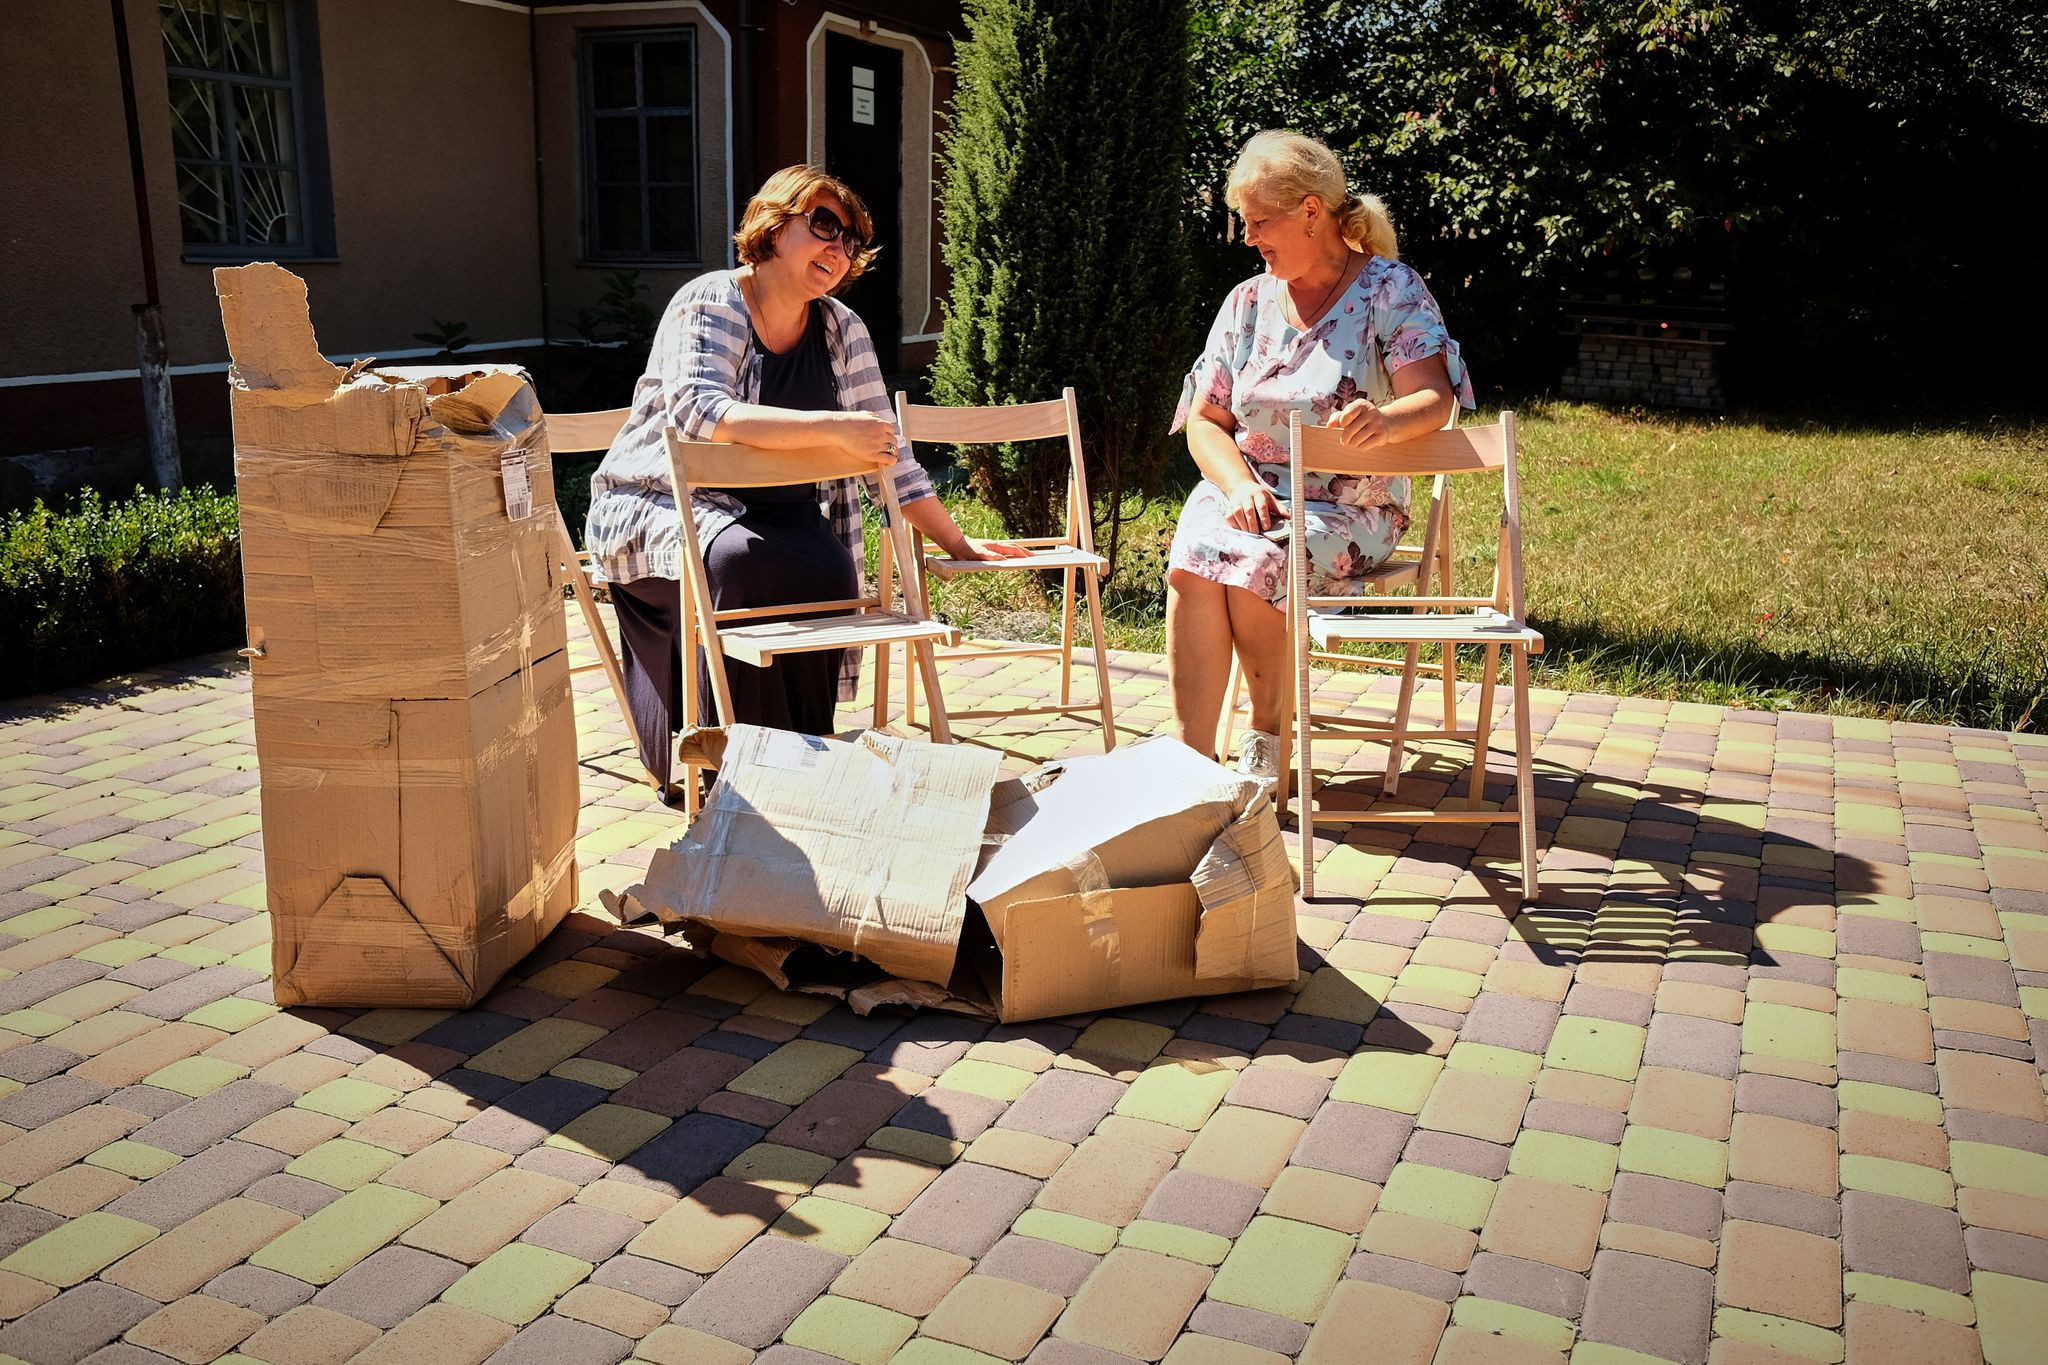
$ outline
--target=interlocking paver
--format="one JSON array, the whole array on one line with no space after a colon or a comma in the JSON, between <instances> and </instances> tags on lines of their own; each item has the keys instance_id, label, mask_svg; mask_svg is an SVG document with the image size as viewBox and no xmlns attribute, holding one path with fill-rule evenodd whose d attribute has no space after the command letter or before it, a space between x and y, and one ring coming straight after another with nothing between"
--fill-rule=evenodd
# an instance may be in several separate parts
<instances>
[{"instance_id":1,"label":"interlocking paver","mask_svg":"<svg viewBox=\"0 0 2048 1365\"><path fill-rule=\"evenodd\" d=\"M784 1238L764 1237L751 1243L689 1298L675 1316L675 1322L758 1350L776 1339L812 1300L825 1290L849 1262L843 1255Z\"/></svg>"},{"instance_id":2,"label":"interlocking paver","mask_svg":"<svg viewBox=\"0 0 2048 1365\"><path fill-rule=\"evenodd\" d=\"M953 1286L925 1319L921 1330L925 1335L1005 1360L1021 1360L1053 1324L1067 1305L1060 1295L1012 1282L971 1274Z\"/></svg>"},{"instance_id":3,"label":"interlocking paver","mask_svg":"<svg viewBox=\"0 0 2048 1365\"><path fill-rule=\"evenodd\" d=\"M1140 1359L1157 1359L1164 1355L1211 1281L1209 1268L1137 1248L1117 1248L1104 1258L1054 1324L1054 1335Z\"/></svg>"}]
</instances>

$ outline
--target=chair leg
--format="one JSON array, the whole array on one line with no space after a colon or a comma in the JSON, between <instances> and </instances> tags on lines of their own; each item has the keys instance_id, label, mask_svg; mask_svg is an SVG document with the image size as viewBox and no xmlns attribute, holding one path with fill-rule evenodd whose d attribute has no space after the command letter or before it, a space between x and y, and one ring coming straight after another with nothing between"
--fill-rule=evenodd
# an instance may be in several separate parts
<instances>
[{"instance_id":1,"label":"chair leg","mask_svg":"<svg viewBox=\"0 0 2048 1365\"><path fill-rule=\"evenodd\" d=\"M1225 758L1230 754L1238 708L1244 687L1244 676L1238 657L1233 647L1230 661L1218 747L1218 755Z\"/></svg>"},{"instance_id":2,"label":"chair leg","mask_svg":"<svg viewBox=\"0 0 2048 1365\"><path fill-rule=\"evenodd\" d=\"M1393 727L1396 732L1407 729L1410 723L1413 695L1418 668L1420 647L1410 643L1405 649L1404 664L1400 681ZM1388 797L1397 796L1400 769L1404 754L1404 739L1397 733L1389 741L1389 753L1382 785L1382 794Z\"/></svg>"},{"instance_id":3,"label":"chair leg","mask_svg":"<svg viewBox=\"0 0 2048 1365\"><path fill-rule=\"evenodd\" d=\"M1487 758L1491 727L1496 675L1499 658L1499 645L1487 645L1483 651L1483 671L1480 687L1475 725L1476 737L1474 742L1473 763L1468 790L1468 808L1477 809L1482 801L1487 768Z\"/></svg>"},{"instance_id":4,"label":"chair leg","mask_svg":"<svg viewBox=\"0 0 2048 1365\"><path fill-rule=\"evenodd\" d=\"M1075 575L1073 567L1063 570L1061 637L1061 681L1060 702L1063 707L1071 704L1074 607L1073 595Z\"/></svg>"},{"instance_id":5,"label":"chair leg","mask_svg":"<svg viewBox=\"0 0 2048 1365\"><path fill-rule=\"evenodd\" d=\"M685 735L697 728L700 719L696 663L699 649L698 622L694 596L686 582L680 593L681 628L678 666L685 675L680 689L682 708L682 730ZM699 768L687 762L672 763L672 771L679 769L684 785L684 804L686 824L693 822L701 807ZM680 759L680 745L673 752Z\"/></svg>"},{"instance_id":6,"label":"chair leg","mask_svg":"<svg viewBox=\"0 0 2048 1365\"><path fill-rule=\"evenodd\" d=\"M892 668L893 648L890 644L884 643L877 647L872 683L874 692L872 726L878 730L886 728L888 717L887 699L890 688L890 677Z\"/></svg>"},{"instance_id":7,"label":"chair leg","mask_svg":"<svg viewBox=\"0 0 2048 1365\"><path fill-rule=\"evenodd\" d=\"M1518 823L1521 872L1521 898L1524 904L1534 900L1536 891L1536 818L1530 717L1528 711L1528 689L1529 667L1527 650L1521 645L1511 645L1514 724L1516 740Z\"/></svg>"},{"instance_id":8,"label":"chair leg","mask_svg":"<svg viewBox=\"0 0 2048 1365\"><path fill-rule=\"evenodd\" d=\"M1101 608L1098 572L1093 569L1083 570L1083 582L1087 598L1099 704L1104 740L1104 753L1110 752L1115 747L1116 739L1111 679L1107 665L1106 650L1103 638L1103 617Z\"/></svg>"},{"instance_id":9,"label":"chair leg","mask_svg":"<svg viewBox=\"0 0 2048 1365\"><path fill-rule=\"evenodd\" d=\"M931 620L929 587L924 576L925 543L922 535L913 528L911 534L912 547L910 562L903 567L908 576L904 593L906 604L910 599L913 584L921 619ZM914 662L914 646L906 645L905 669L906 681L906 727L916 728L919 666ZM943 700L937 691L936 672L931 675L929 700L935 713L943 709Z\"/></svg>"},{"instance_id":10,"label":"chair leg","mask_svg":"<svg viewBox=\"0 0 2048 1365\"><path fill-rule=\"evenodd\" d=\"M1444 729L1456 729L1453 721L1457 712L1458 683L1459 679L1456 646L1447 642L1442 649L1442 659L1440 669L1443 700Z\"/></svg>"},{"instance_id":11,"label":"chair leg","mask_svg":"<svg viewBox=\"0 0 2048 1365\"><path fill-rule=\"evenodd\" d=\"M567 575L592 644L629 732L634 725L619 657L601 618L588 577L584 572L565 521L557 509L556 516L556 555ZM651 783L655 780L650 772L648 776Z\"/></svg>"},{"instance_id":12,"label":"chair leg","mask_svg":"<svg viewBox=\"0 0 2048 1365\"><path fill-rule=\"evenodd\" d=\"M910 645L915 652L917 667L924 677L931 710L931 733L934 741L951 744L953 737L949 719L940 689L933 648L930 640L917 640Z\"/></svg>"}]
</instances>

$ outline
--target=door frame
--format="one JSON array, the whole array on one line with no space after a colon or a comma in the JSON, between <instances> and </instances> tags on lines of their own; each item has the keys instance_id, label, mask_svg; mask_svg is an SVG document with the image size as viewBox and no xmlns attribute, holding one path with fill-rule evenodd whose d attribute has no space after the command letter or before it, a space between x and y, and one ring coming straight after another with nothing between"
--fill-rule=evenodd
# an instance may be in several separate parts
<instances>
[{"instance_id":1,"label":"door frame","mask_svg":"<svg viewBox=\"0 0 2048 1365\"><path fill-rule=\"evenodd\" d=\"M900 245L899 303L902 328L901 344L935 341L939 335L933 328L934 291L932 287L934 68L926 46L916 37L828 11L819 20L806 42L806 160L821 167L825 161L825 36L828 31L862 42L905 52L901 86L902 169L898 213L904 239Z\"/></svg>"}]
</instances>

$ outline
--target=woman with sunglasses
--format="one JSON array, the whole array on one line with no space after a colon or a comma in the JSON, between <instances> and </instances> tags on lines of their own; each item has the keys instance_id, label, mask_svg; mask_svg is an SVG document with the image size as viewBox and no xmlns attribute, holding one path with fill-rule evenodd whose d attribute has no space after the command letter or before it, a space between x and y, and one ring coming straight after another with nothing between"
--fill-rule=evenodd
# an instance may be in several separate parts
<instances>
[{"instance_id":1,"label":"woman with sunglasses","mask_svg":"<svg viewBox=\"0 0 2048 1365\"><path fill-rule=\"evenodd\" d=\"M849 186L811 166L792 166L774 174L748 202L735 237L739 268L698 275L677 291L660 323L627 420L593 477L586 536L597 580L609 583L621 635L621 655L641 760L671 798L672 738L681 709L679 525L662 432L672 423L690 440L733 442L774 449L833 446L874 462L878 476L891 477L906 519L954 558L997 558L1026 554L1019 546L968 538L950 517L898 431L871 338L861 319L836 299L877 257L868 210ZM714 604L720 610L857 597L863 544L857 481L881 497L873 477L738 491L696 490L690 507ZM762 668L728 660L734 715L717 719L816 734L834 731L835 704L854 696L861 651L799 653ZM695 667L700 716L717 716L707 669Z\"/></svg>"}]
</instances>

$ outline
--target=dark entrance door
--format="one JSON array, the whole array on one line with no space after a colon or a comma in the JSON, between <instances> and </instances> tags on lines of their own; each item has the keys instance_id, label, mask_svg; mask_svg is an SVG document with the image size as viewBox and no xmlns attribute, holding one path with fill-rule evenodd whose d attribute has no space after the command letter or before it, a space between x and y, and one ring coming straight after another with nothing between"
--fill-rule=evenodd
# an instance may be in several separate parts
<instances>
[{"instance_id":1,"label":"dark entrance door","mask_svg":"<svg viewBox=\"0 0 2048 1365\"><path fill-rule=\"evenodd\" d=\"M864 43L841 34L826 34L825 158L827 171L850 185L864 200L874 221L876 241L884 247L880 258L842 299L862 317L874 339L883 373L895 372L901 327L900 285L903 257L899 204L902 175L901 97L902 59L900 51Z\"/></svg>"}]
</instances>

